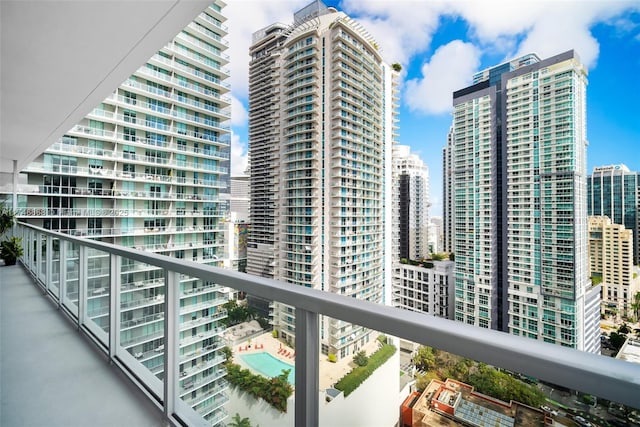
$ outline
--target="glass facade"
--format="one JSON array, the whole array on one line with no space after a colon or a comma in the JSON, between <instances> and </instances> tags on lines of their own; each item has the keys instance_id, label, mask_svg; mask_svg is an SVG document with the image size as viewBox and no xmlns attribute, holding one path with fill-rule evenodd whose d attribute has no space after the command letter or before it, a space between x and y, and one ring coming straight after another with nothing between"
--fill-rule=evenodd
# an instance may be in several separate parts
<instances>
[{"instance_id":1,"label":"glass facade","mask_svg":"<svg viewBox=\"0 0 640 427\"><path fill-rule=\"evenodd\" d=\"M633 231L633 261L635 265L640 264L640 219L640 174L631 171L624 165L613 165L594 168L593 174L588 177L588 215L593 216L608 216L614 224L624 225L626 229Z\"/></svg>"}]
</instances>

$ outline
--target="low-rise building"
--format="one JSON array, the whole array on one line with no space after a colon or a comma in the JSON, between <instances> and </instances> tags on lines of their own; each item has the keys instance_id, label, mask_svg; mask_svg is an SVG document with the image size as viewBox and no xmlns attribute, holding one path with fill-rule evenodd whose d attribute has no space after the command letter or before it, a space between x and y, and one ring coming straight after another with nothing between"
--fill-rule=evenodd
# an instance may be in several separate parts
<instances>
[{"instance_id":1,"label":"low-rise building","mask_svg":"<svg viewBox=\"0 0 640 427\"><path fill-rule=\"evenodd\" d=\"M619 314L625 316L633 315L631 306L635 294L640 291L640 277L634 273L633 258L633 231L628 229L623 225L613 223L608 216L590 216L588 220L589 234L589 273L593 281L602 281L602 312L606 314Z\"/></svg>"},{"instance_id":2,"label":"low-rise building","mask_svg":"<svg viewBox=\"0 0 640 427\"><path fill-rule=\"evenodd\" d=\"M413 311L426 313L453 320L454 310L454 282L453 277L454 261L426 261L418 263L406 260L406 264L402 262L396 264L394 271L394 306Z\"/></svg>"},{"instance_id":3,"label":"low-rise building","mask_svg":"<svg viewBox=\"0 0 640 427\"><path fill-rule=\"evenodd\" d=\"M444 381L432 380L419 397L415 393L409 396L403 403L401 409L402 418L401 423L402 427L453 426L497 426L502 427L521 426L540 426L546 424L548 420L544 412L521 403L513 401L509 403L475 392L473 386L451 379Z\"/></svg>"}]
</instances>

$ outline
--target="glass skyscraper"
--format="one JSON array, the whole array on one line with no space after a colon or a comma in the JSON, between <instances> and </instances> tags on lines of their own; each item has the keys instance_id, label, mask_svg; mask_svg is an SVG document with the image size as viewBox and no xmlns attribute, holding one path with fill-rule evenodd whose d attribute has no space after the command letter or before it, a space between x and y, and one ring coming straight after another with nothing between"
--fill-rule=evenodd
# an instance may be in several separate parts
<instances>
[{"instance_id":1,"label":"glass skyscraper","mask_svg":"<svg viewBox=\"0 0 640 427\"><path fill-rule=\"evenodd\" d=\"M632 172L623 164L615 165L596 167L588 178L588 212L590 216L608 216L614 224L624 225L626 229L633 231L633 264L640 265L640 173Z\"/></svg>"},{"instance_id":2,"label":"glass skyscraper","mask_svg":"<svg viewBox=\"0 0 640 427\"><path fill-rule=\"evenodd\" d=\"M588 278L586 208L586 71L573 50L544 60L528 55L475 74L474 85L454 93L453 165L455 281L455 319L482 327L507 331L513 334L593 352L599 351L599 287L592 286Z\"/></svg>"}]
</instances>

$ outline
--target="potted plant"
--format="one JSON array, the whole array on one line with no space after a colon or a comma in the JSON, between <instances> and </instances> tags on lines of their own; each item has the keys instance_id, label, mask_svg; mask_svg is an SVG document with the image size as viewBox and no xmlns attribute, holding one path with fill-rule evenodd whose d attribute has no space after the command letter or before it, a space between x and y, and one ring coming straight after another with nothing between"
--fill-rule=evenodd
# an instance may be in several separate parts
<instances>
[{"instance_id":1,"label":"potted plant","mask_svg":"<svg viewBox=\"0 0 640 427\"><path fill-rule=\"evenodd\" d=\"M23 251L21 238L13 236L7 239L3 240L0 244L0 258L4 260L5 265L15 265L18 258L23 255Z\"/></svg>"},{"instance_id":2,"label":"potted plant","mask_svg":"<svg viewBox=\"0 0 640 427\"><path fill-rule=\"evenodd\" d=\"M0 258L4 260L5 265L15 265L17 259L23 255L22 243L21 238L12 236L4 239L0 244ZM3 203L0 207L0 235L4 236L13 226L15 223L15 213L10 208L5 207Z\"/></svg>"},{"instance_id":3,"label":"potted plant","mask_svg":"<svg viewBox=\"0 0 640 427\"><path fill-rule=\"evenodd\" d=\"M0 206L0 236L5 234L9 230L12 228L15 222L15 213L10 209L4 206L3 202Z\"/></svg>"}]
</instances>

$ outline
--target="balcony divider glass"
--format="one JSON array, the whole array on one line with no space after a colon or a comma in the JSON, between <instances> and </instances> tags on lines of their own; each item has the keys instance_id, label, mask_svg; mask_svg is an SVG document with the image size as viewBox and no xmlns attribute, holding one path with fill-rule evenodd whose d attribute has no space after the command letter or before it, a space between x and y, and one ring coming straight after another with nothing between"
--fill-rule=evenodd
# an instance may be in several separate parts
<instances>
[{"instance_id":1,"label":"balcony divider glass","mask_svg":"<svg viewBox=\"0 0 640 427\"><path fill-rule=\"evenodd\" d=\"M640 365L480 328L452 321L264 278L50 231L20 222L14 229L14 234L22 238L25 251L21 261L40 287L77 321L79 329L85 331L109 356L110 360L143 389L173 423L205 426L222 420L228 415L221 405L229 399L223 391L227 382L211 383L210 393L189 393L202 377L190 374L202 368L211 376L223 374L215 351L219 349L218 330L196 329L205 323L202 304L191 287L182 287L188 277L209 284L202 288L229 287L245 293L295 307L295 425L300 426L319 425L319 400L320 316L325 316L452 353L627 405L637 406L640 393ZM206 347L193 349L194 335L197 339L210 339ZM201 353L210 350L213 356L202 365ZM207 312L206 316L213 318L222 314ZM141 324L145 328L131 328Z\"/></svg>"}]
</instances>

